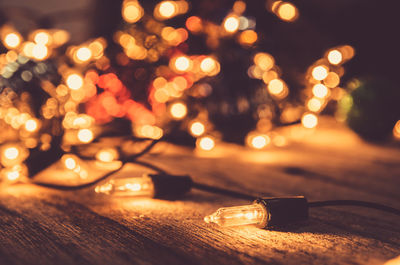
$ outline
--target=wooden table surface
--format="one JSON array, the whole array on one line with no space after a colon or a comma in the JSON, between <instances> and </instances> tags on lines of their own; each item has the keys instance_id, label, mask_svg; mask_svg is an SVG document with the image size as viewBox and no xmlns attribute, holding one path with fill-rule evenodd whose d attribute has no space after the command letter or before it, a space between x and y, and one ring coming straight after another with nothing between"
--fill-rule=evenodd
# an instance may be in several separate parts
<instances>
[{"instance_id":1,"label":"wooden table surface","mask_svg":"<svg viewBox=\"0 0 400 265\"><path fill-rule=\"evenodd\" d=\"M327 207L310 210L310 220L306 223L279 230L268 230L251 227L223 228L203 222L204 216L213 212L220 207L247 204L248 201L229 198L194 190L181 201L167 201L151 199L111 199L95 196L92 190L77 192L61 192L24 184L1 188L0 198L0 264L175 264L353 264L382 264L400 254L400 217L370 209L353 207ZM327 119L316 132L305 131L295 127L286 129L289 145L282 148L271 148L265 151L253 151L237 145L221 144L212 152L194 152L190 149L161 143L152 154L145 155L141 160L151 162L175 174L190 174L196 181L262 196L304 195L310 200L351 199L372 201L400 208L400 148L367 144L346 128ZM39 177L45 179L50 177L59 181L70 181L55 164ZM148 170L135 166L129 166L122 174L140 174Z\"/></svg>"}]
</instances>

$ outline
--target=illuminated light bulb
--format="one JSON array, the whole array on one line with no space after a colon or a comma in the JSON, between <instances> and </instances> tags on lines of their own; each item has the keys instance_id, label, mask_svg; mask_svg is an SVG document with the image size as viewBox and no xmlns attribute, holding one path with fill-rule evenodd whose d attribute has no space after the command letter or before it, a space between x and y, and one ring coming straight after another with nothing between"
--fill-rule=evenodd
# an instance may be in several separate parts
<instances>
[{"instance_id":1,"label":"illuminated light bulb","mask_svg":"<svg viewBox=\"0 0 400 265\"><path fill-rule=\"evenodd\" d=\"M48 55L48 48L44 45L41 44L37 44L33 46L32 53L32 57L38 60L42 60L45 59Z\"/></svg>"},{"instance_id":2,"label":"illuminated light bulb","mask_svg":"<svg viewBox=\"0 0 400 265\"><path fill-rule=\"evenodd\" d=\"M251 147L257 149L261 149L267 146L270 142L270 140L269 136L265 135L257 135L253 137L252 136L251 143Z\"/></svg>"},{"instance_id":3,"label":"illuminated light bulb","mask_svg":"<svg viewBox=\"0 0 400 265\"><path fill-rule=\"evenodd\" d=\"M191 16L186 20L186 24L185 24L187 29L193 32L200 32L202 28L202 22L201 18L200 18L196 16Z\"/></svg>"},{"instance_id":4,"label":"illuminated light bulb","mask_svg":"<svg viewBox=\"0 0 400 265\"><path fill-rule=\"evenodd\" d=\"M203 72L208 73L214 71L217 66L215 59L214 59L210 57L206 57L208 58L203 59L200 64L200 68Z\"/></svg>"},{"instance_id":5,"label":"illuminated light bulb","mask_svg":"<svg viewBox=\"0 0 400 265\"><path fill-rule=\"evenodd\" d=\"M84 143L88 143L92 141L94 137L93 132L89 129L80 129L77 134L78 139L82 142Z\"/></svg>"},{"instance_id":6,"label":"illuminated light bulb","mask_svg":"<svg viewBox=\"0 0 400 265\"><path fill-rule=\"evenodd\" d=\"M158 7L158 12L159 16L163 19L167 19L172 17L177 14L177 7L175 3L171 1L164 1L160 3Z\"/></svg>"},{"instance_id":7,"label":"illuminated light bulb","mask_svg":"<svg viewBox=\"0 0 400 265\"><path fill-rule=\"evenodd\" d=\"M330 50L327 56L329 62L334 65L337 65L341 63L343 59L343 57L342 53L338 50L334 49L336 50Z\"/></svg>"},{"instance_id":8,"label":"illuminated light bulb","mask_svg":"<svg viewBox=\"0 0 400 265\"><path fill-rule=\"evenodd\" d=\"M104 162L108 163L113 161L117 159L118 157L118 152L116 149L112 148L106 148L99 150L96 154L96 159L102 162Z\"/></svg>"},{"instance_id":9,"label":"illuminated light bulb","mask_svg":"<svg viewBox=\"0 0 400 265\"><path fill-rule=\"evenodd\" d=\"M230 33L233 33L237 31L239 27L239 19L235 16L228 16L225 20L223 24L225 30Z\"/></svg>"},{"instance_id":10,"label":"illuminated light bulb","mask_svg":"<svg viewBox=\"0 0 400 265\"><path fill-rule=\"evenodd\" d=\"M329 72L327 76L323 81L326 86L330 88L333 88L339 85L340 83L340 78L338 74L334 72Z\"/></svg>"},{"instance_id":11,"label":"illuminated light bulb","mask_svg":"<svg viewBox=\"0 0 400 265\"><path fill-rule=\"evenodd\" d=\"M204 220L207 223L214 223L226 227L231 226L254 225L262 227L266 220L268 214L264 206L258 203L254 203L256 204L240 206L220 208L214 213L210 215L205 217Z\"/></svg>"},{"instance_id":12,"label":"illuminated light bulb","mask_svg":"<svg viewBox=\"0 0 400 265\"><path fill-rule=\"evenodd\" d=\"M212 150L215 146L215 142L214 139L209 136L205 136L205 137L198 138L196 142L196 146L201 149L204 150L208 151Z\"/></svg>"},{"instance_id":13,"label":"illuminated light bulb","mask_svg":"<svg viewBox=\"0 0 400 265\"><path fill-rule=\"evenodd\" d=\"M194 122L190 125L190 133L194 136L202 136L200 135L204 134L205 130L205 125L202 123L198 121Z\"/></svg>"},{"instance_id":14,"label":"illuminated light bulb","mask_svg":"<svg viewBox=\"0 0 400 265\"><path fill-rule=\"evenodd\" d=\"M66 154L61 157L61 162L65 169L67 169L77 174L80 178L85 179L88 177L88 172L87 170L84 162L76 156L71 154Z\"/></svg>"},{"instance_id":15,"label":"illuminated light bulb","mask_svg":"<svg viewBox=\"0 0 400 265\"><path fill-rule=\"evenodd\" d=\"M83 85L83 78L78 74L70 74L66 79L66 83L69 88L73 90L77 90L81 88Z\"/></svg>"},{"instance_id":16,"label":"illuminated light bulb","mask_svg":"<svg viewBox=\"0 0 400 265\"><path fill-rule=\"evenodd\" d=\"M38 128L38 123L37 121L33 119L30 119L25 122L25 129L30 132L33 132L37 130Z\"/></svg>"},{"instance_id":17,"label":"illuminated light bulb","mask_svg":"<svg viewBox=\"0 0 400 265\"><path fill-rule=\"evenodd\" d=\"M251 30L246 30L242 32L239 37L239 42L244 45L251 45L255 43L257 41L258 37L257 33L255 31Z\"/></svg>"},{"instance_id":18,"label":"illuminated light bulb","mask_svg":"<svg viewBox=\"0 0 400 265\"><path fill-rule=\"evenodd\" d=\"M85 47L80 47L76 52L76 56L79 61L84 62L85 62L91 59L92 55L92 51L89 48Z\"/></svg>"},{"instance_id":19,"label":"illuminated light bulb","mask_svg":"<svg viewBox=\"0 0 400 265\"><path fill-rule=\"evenodd\" d=\"M298 16L298 11L296 7L291 3L285 2L286 3L281 3L278 7L277 14L280 19L290 22L296 20Z\"/></svg>"},{"instance_id":20,"label":"illuminated light bulb","mask_svg":"<svg viewBox=\"0 0 400 265\"><path fill-rule=\"evenodd\" d=\"M154 188L153 180L148 176L144 175L143 177L116 177L102 184L95 187L95 192L104 194L122 197L153 197L155 193Z\"/></svg>"},{"instance_id":21,"label":"illuminated light bulb","mask_svg":"<svg viewBox=\"0 0 400 265\"><path fill-rule=\"evenodd\" d=\"M243 1L236 1L233 6L233 11L237 14L242 14L246 9L246 3Z\"/></svg>"},{"instance_id":22,"label":"illuminated light bulb","mask_svg":"<svg viewBox=\"0 0 400 265\"><path fill-rule=\"evenodd\" d=\"M306 198L302 196L294 196L292 197L282 197L259 199L248 205L220 208L214 213L204 218L205 223L214 223L224 227L233 226L254 225L260 228L273 227L277 227L298 222L302 222L308 219L308 203Z\"/></svg>"},{"instance_id":23,"label":"illuminated light bulb","mask_svg":"<svg viewBox=\"0 0 400 265\"><path fill-rule=\"evenodd\" d=\"M160 128L156 126L148 125L144 125L140 126L136 126L135 129L135 134L140 137L145 138L153 139L156 140L160 139L163 135L163 130Z\"/></svg>"},{"instance_id":24,"label":"illuminated light bulb","mask_svg":"<svg viewBox=\"0 0 400 265\"><path fill-rule=\"evenodd\" d=\"M180 56L175 59L174 65L177 70L182 72L187 71L188 71L191 65L190 59L188 57L184 56Z\"/></svg>"},{"instance_id":25,"label":"illuminated light bulb","mask_svg":"<svg viewBox=\"0 0 400 265\"><path fill-rule=\"evenodd\" d=\"M275 62L273 57L269 54L265 53L258 53L254 56L253 60L255 64L263 70L266 71L270 70L274 65Z\"/></svg>"},{"instance_id":26,"label":"illuminated light bulb","mask_svg":"<svg viewBox=\"0 0 400 265\"><path fill-rule=\"evenodd\" d=\"M34 37L34 40L37 44L42 45L48 45L50 41L50 35L46 32L41 31L41 32L36 33Z\"/></svg>"},{"instance_id":27,"label":"illuminated light bulb","mask_svg":"<svg viewBox=\"0 0 400 265\"><path fill-rule=\"evenodd\" d=\"M187 112L187 108L185 104L180 102L179 102L172 104L170 108L170 113L173 118L178 120L183 118L186 116Z\"/></svg>"},{"instance_id":28,"label":"illuminated light bulb","mask_svg":"<svg viewBox=\"0 0 400 265\"><path fill-rule=\"evenodd\" d=\"M320 111L323 105L323 103L320 99L314 98L313 98L309 100L307 104L307 108L311 111L316 112Z\"/></svg>"},{"instance_id":29,"label":"illuminated light bulb","mask_svg":"<svg viewBox=\"0 0 400 265\"><path fill-rule=\"evenodd\" d=\"M306 128L310 128L308 129L314 128L316 127L318 123L318 119L316 115L311 113L310 113L303 115L303 116L301 120L302 125Z\"/></svg>"},{"instance_id":30,"label":"illuminated light bulb","mask_svg":"<svg viewBox=\"0 0 400 265\"><path fill-rule=\"evenodd\" d=\"M17 159L20 154L20 150L19 152L18 148L14 147L9 147L3 150L4 154L4 155L6 159L12 160Z\"/></svg>"},{"instance_id":31,"label":"illuminated light bulb","mask_svg":"<svg viewBox=\"0 0 400 265\"><path fill-rule=\"evenodd\" d=\"M398 121L397 121L393 129L393 136L398 139L400 139L400 120Z\"/></svg>"},{"instance_id":32,"label":"illuminated light bulb","mask_svg":"<svg viewBox=\"0 0 400 265\"><path fill-rule=\"evenodd\" d=\"M11 167L5 168L1 170L0 171L0 175L2 179L9 183L14 183L22 180L26 178L27 178L28 172L28 170L26 166L24 165L18 164Z\"/></svg>"},{"instance_id":33,"label":"illuminated light bulb","mask_svg":"<svg viewBox=\"0 0 400 265\"><path fill-rule=\"evenodd\" d=\"M268 91L273 95L280 95L284 90L284 84L282 80L278 79L274 79L270 81L268 85Z\"/></svg>"},{"instance_id":34,"label":"illuminated light bulb","mask_svg":"<svg viewBox=\"0 0 400 265\"><path fill-rule=\"evenodd\" d=\"M325 85L321 84L317 84L313 86L312 91L313 95L316 97L321 98L325 98L328 94L328 89Z\"/></svg>"},{"instance_id":35,"label":"illuminated light bulb","mask_svg":"<svg viewBox=\"0 0 400 265\"><path fill-rule=\"evenodd\" d=\"M312 75L315 80L320 80L318 81L325 79L328 75L328 71L326 67L322 66L315 66L312 71Z\"/></svg>"},{"instance_id":36,"label":"illuminated light bulb","mask_svg":"<svg viewBox=\"0 0 400 265\"><path fill-rule=\"evenodd\" d=\"M7 48L17 48L21 43L22 39L18 33L12 32L13 33L9 33L4 37L3 42Z\"/></svg>"},{"instance_id":37,"label":"illuminated light bulb","mask_svg":"<svg viewBox=\"0 0 400 265\"><path fill-rule=\"evenodd\" d=\"M122 9L122 16L125 21L129 23L134 23L138 21L143 17L144 13L143 9L137 1L127 1L129 2L125 2Z\"/></svg>"}]
</instances>

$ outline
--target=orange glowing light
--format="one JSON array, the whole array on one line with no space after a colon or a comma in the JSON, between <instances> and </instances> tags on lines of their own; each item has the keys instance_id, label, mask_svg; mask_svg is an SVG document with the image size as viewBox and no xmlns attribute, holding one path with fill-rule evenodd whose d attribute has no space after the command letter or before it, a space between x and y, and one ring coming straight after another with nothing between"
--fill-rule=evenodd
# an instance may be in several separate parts
<instances>
[{"instance_id":1,"label":"orange glowing light","mask_svg":"<svg viewBox=\"0 0 400 265\"><path fill-rule=\"evenodd\" d=\"M230 33L233 33L237 31L239 27L239 20L236 16L232 16L232 15L226 18L223 24L225 30Z\"/></svg>"},{"instance_id":2,"label":"orange glowing light","mask_svg":"<svg viewBox=\"0 0 400 265\"><path fill-rule=\"evenodd\" d=\"M161 17L161 18L166 19L173 17L177 12L177 6L174 2L170 1L164 1L160 3L158 7L158 12Z\"/></svg>"},{"instance_id":3,"label":"orange glowing light","mask_svg":"<svg viewBox=\"0 0 400 265\"><path fill-rule=\"evenodd\" d=\"M198 138L196 142L196 146L199 148L203 150L208 151L212 150L215 146L215 142L213 138L209 136L205 136L205 137Z\"/></svg>"},{"instance_id":4,"label":"orange glowing light","mask_svg":"<svg viewBox=\"0 0 400 265\"><path fill-rule=\"evenodd\" d=\"M249 146L255 149L262 149L266 147L270 142L271 141L269 136L264 134L259 134L261 135L253 135L250 137Z\"/></svg>"},{"instance_id":5,"label":"orange glowing light","mask_svg":"<svg viewBox=\"0 0 400 265\"><path fill-rule=\"evenodd\" d=\"M393 134L395 138L400 139L400 120L398 121L397 121L393 129Z\"/></svg>"},{"instance_id":6,"label":"orange glowing light","mask_svg":"<svg viewBox=\"0 0 400 265\"><path fill-rule=\"evenodd\" d=\"M38 60L42 60L45 59L48 55L48 48L44 45L41 44L37 44L33 46L32 53L32 57Z\"/></svg>"},{"instance_id":7,"label":"orange glowing light","mask_svg":"<svg viewBox=\"0 0 400 265\"><path fill-rule=\"evenodd\" d=\"M96 159L102 162L111 162L118 158L118 153L116 149L112 148L104 148L100 150L96 153Z\"/></svg>"},{"instance_id":8,"label":"orange glowing light","mask_svg":"<svg viewBox=\"0 0 400 265\"><path fill-rule=\"evenodd\" d=\"M25 129L30 132L32 132L36 131L38 127L38 123L37 121L33 119L30 119L25 122Z\"/></svg>"},{"instance_id":9,"label":"orange glowing light","mask_svg":"<svg viewBox=\"0 0 400 265\"><path fill-rule=\"evenodd\" d=\"M191 65L190 59L188 57L184 56L180 56L175 59L175 61L174 65L177 70L182 72L187 71L188 71Z\"/></svg>"},{"instance_id":10,"label":"orange glowing light","mask_svg":"<svg viewBox=\"0 0 400 265\"><path fill-rule=\"evenodd\" d=\"M88 143L92 141L94 137L92 130L88 129L80 129L78 132L77 136L80 141L84 143Z\"/></svg>"},{"instance_id":11,"label":"orange glowing light","mask_svg":"<svg viewBox=\"0 0 400 265\"><path fill-rule=\"evenodd\" d=\"M323 81L326 86L330 88L333 88L339 85L340 83L340 78L338 74L334 72L329 72L327 76Z\"/></svg>"},{"instance_id":12,"label":"orange glowing light","mask_svg":"<svg viewBox=\"0 0 400 265\"><path fill-rule=\"evenodd\" d=\"M342 53L338 50L334 49L336 50L330 50L327 56L329 62L334 65L337 65L341 63L343 59L343 57Z\"/></svg>"},{"instance_id":13,"label":"orange glowing light","mask_svg":"<svg viewBox=\"0 0 400 265\"><path fill-rule=\"evenodd\" d=\"M200 32L202 29L202 22L200 18L196 16L190 16L186 21L186 25L187 29L191 31L192 32Z\"/></svg>"},{"instance_id":14,"label":"orange glowing light","mask_svg":"<svg viewBox=\"0 0 400 265\"><path fill-rule=\"evenodd\" d=\"M22 40L21 36L17 33L15 32L11 32L4 36L3 42L7 48L16 48L20 45Z\"/></svg>"},{"instance_id":15,"label":"orange glowing light","mask_svg":"<svg viewBox=\"0 0 400 265\"><path fill-rule=\"evenodd\" d=\"M194 136L202 136L200 135L204 134L205 130L205 126L202 122L196 121L197 122L193 122L190 126L190 133Z\"/></svg>"},{"instance_id":16,"label":"orange glowing light","mask_svg":"<svg viewBox=\"0 0 400 265\"><path fill-rule=\"evenodd\" d=\"M273 57L269 54L265 53L257 53L254 57L254 63L263 70L266 71L270 70L274 65L275 62Z\"/></svg>"},{"instance_id":17,"label":"orange glowing light","mask_svg":"<svg viewBox=\"0 0 400 265\"><path fill-rule=\"evenodd\" d=\"M325 85L321 84L317 84L313 86L312 91L313 95L316 97L321 98L325 98L328 94L328 89Z\"/></svg>"},{"instance_id":18,"label":"orange glowing light","mask_svg":"<svg viewBox=\"0 0 400 265\"><path fill-rule=\"evenodd\" d=\"M85 62L91 59L92 55L92 51L89 48L85 47L80 47L76 52L76 56L79 61L84 62Z\"/></svg>"},{"instance_id":19,"label":"orange glowing light","mask_svg":"<svg viewBox=\"0 0 400 265\"><path fill-rule=\"evenodd\" d=\"M83 85L83 77L78 74L70 74L66 79L66 83L69 88L73 90L77 90L81 88Z\"/></svg>"},{"instance_id":20,"label":"orange glowing light","mask_svg":"<svg viewBox=\"0 0 400 265\"><path fill-rule=\"evenodd\" d=\"M122 15L124 20L129 23L134 23L140 20L144 14L143 8L140 5L137 1L128 1L124 3L122 10Z\"/></svg>"},{"instance_id":21,"label":"orange glowing light","mask_svg":"<svg viewBox=\"0 0 400 265\"><path fill-rule=\"evenodd\" d=\"M236 1L233 6L233 8L232 8L235 13L238 14L238 15L243 13L246 9L246 3L243 1Z\"/></svg>"},{"instance_id":22,"label":"orange glowing light","mask_svg":"<svg viewBox=\"0 0 400 265\"><path fill-rule=\"evenodd\" d=\"M328 75L328 69L324 66L315 66L312 71L312 75L315 80L320 80L318 81L325 79Z\"/></svg>"},{"instance_id":23,"label":"orange glowing light","mask_svg":"<svg viewBox=\"0 0 400 265\"><path fill-rule=\"evenodd\" d=\"M282 3L278 6L277 15L278 15L280 19L290 22L296 20L298 16L298 11L296 7L291 3L285 2L286 3Z\"/></svg>"},{"instance_id":24,"label":"orange glowing light","mask_svg":"<svg viewBox=\"0 0 400 265\"><path fill-rule=\"evenodd\" d=\"M9 147L5 149L4 148L3 154L4 152L4 157L9 160L12 160L17 159L20 154L19 150L17 149L19 148L13 147Z\"/></svg>"},{"instance_id":25,"label":"orange glowing light","mask_svg":"<svg viewBox=\"0 0 400 265\"><path fill-rule=\"evenodd\" d=\"M170 108L170 113L173 118L179 120L179 119L183 119L186 116L187 112L187 108L185 104L181 102L177 102L177 103L172 104Z\"/></svg>"},{"instance_id":26,"label":"orange glowing light","mask_svg":"<svg viewBox=\"0 0 400 265\"><path fill-rule=\"evenodd\" d=\"M200 68L203 72L208 73L214 71L217 66L215 59L214 59L210 57L206 57L206 58L202 60L200 64Z\"/></svg>"},{"instance_id":27,"label":"orange glowing light","mask_svg":"<svg viewBox=\"0 0 400 265\"><path fill-rule=\"evenodd\" d=\"M316 127L318 123L318 119L316 115L311 113L310 113L303 115L303 116L301 120L302 124L305 128L310 128L308 129L314 128Z\"/></svg>"},{"instance_id":28,"label":"orange glowing light","mask_svg":"<svg viewBox=\"0 0 400 265\"><path fill-rule=\"evenodd\" d=\"M284 84L282 80L278 79L274 79L270 81L268 85L268 90L271 94L276 96L279 95L284 92Z\"/></svg>"},{"instance_id":29,"label":"orange glowing light","mask_svg":"<svg viewBox=\"0 0 400 265\"><path fill-rule=\"evenodd\" d=\"M323 106L323 102L319 99L315 98L313 98L308 101L307 106L310 111L317 112L320 110L321 110L322 106Z\"/></svg>"},{"instance_id":30,"label":"orange glowing light","mask_svg":"<svg viewBox=\"0 0 400 265\"><path fill-rule=\"evenodd\" d=\"M49 33L43 31L39 31L41 32L36 33L34 37L34 41L38 44L43 45L48 45L50 42L50 38L51 38Z\"/></svg>"},{"instance_id":31,"label":"orange glowing light","mask_svg":"<svg viewBox=\"0 0 400 265\"><path fill-rule=\"evenodd\" d=\"M251 30L246 30L241 33L239 37L239 42L244 45L251 45L255 43L257 41L258 37L257 33L255 31Z\"/></svg>"}]
</instances>

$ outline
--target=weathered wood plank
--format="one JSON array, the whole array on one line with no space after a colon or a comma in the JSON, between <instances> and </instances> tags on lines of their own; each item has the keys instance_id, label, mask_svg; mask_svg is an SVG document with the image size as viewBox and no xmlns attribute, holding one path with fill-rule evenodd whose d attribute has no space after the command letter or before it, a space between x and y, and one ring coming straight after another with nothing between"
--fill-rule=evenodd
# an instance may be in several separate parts
<instances>
[{"instance_id":1,"label":"weathered wood plank","mask_svg":"<svg viewBox=\"0 0 400 265\"><path fill-rule=\"evenodd\" d=\"M249 203L243 200L233 199L194 190L181 201L168 201L148 199L119 199L109 200L97 197L91 191L75 192L59 192L24 184L1 189L0 197L0 264L368 264L379 264L400 254L400 217L372 210L352 207L330 207L310 210L310 220L306 223L279 230L264 230L253 227L221 228L203 222L203 217L220 207ZM353 199L373 201L400 208L400 150L389 147L375 146L363 143L343 127L333 131L328 128L317 131L312 140L293 141L289 147L261 152L250 151L239 146L224 144L212 153L192 153L190 149L167 145L159 147L158 151L143 158L175 174L190 174L197 181L262 196L305 195L311 200L340 199ZM139 167L133 167L120 174L133 174L147 171ZM320 143L324 139L335 139L341 143Z\"/></svg>"}]
</instances>

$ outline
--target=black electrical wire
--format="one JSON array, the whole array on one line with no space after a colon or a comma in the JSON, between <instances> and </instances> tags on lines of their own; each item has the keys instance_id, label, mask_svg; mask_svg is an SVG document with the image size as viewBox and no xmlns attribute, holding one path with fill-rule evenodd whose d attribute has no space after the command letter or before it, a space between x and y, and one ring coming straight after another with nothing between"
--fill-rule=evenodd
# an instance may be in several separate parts
<instances>
[{"instance_id":1,"label":"black electrical wire","mask_svg":"<svg viewBox=\"0 0 400 265\"><path fill-rule=\"evenodd\" d=\"M327 201L323 201L309 202L308 205L310 207L316 207L337 206L356 206L370 208L390 213L400 216L400 210L384 205L376 203L369 202L356 200L331 200Z\"/></svg>"}]
</instances>

